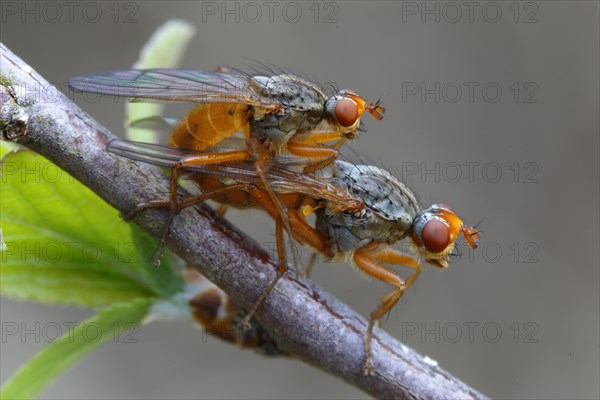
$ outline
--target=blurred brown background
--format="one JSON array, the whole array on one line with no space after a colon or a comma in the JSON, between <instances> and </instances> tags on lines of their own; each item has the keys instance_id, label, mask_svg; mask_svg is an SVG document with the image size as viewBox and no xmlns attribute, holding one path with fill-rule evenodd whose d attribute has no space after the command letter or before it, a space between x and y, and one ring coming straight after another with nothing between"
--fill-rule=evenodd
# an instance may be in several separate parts
<instances>
[{"instance_id":1,"label":"blurred brown background","mask_svg":"<svg viewBox=\"0 0 600 400\"><path fill-rule=\"evenodd\" d=\"M381 123L366 117L368 131L351 146L364 158L402 174L426 203L443 202L452 206L472 225L480 221L483 234L480 249L464 253L445 272L428 267L390 315L383 328L485 394L500 398L599 398L599 3L586 1L482 2L294 2L254 3L173 1L77 2L71 12L61 1L52 9L39 2L3 1L1 40L41 74L64 89L70 76L130 67L150 34L170 17L189 20L198 30L181 67L209 70L220 64L243 67L246 57L294 69L357 91L372 101L382 96L387 112ZM42 393L42 398L363 398L364 393L297 361L265 358L204 337L194 327L182 324L150 324L136 333L137 343L110 343L69 370ZM363 278L346 264L319 265L311 278L367 316L388 287ZM1 320L33 327L35 323L78 321L88 312L1 300ZM3 382L44 344L44 340L2 336L1 377ZM122 132L123 108L110 100L90 104L77 97L79 105L116 134ZM272 224L263 214L231 212L227 217L265 243L274 241Z\"/></svg>"}]
</instances>

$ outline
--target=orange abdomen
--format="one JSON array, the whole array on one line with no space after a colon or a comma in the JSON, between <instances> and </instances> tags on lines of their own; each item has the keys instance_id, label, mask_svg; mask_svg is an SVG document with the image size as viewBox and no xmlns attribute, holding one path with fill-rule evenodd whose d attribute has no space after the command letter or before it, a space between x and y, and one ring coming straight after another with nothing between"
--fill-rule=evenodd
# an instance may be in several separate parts
<instances>
[{"instance_id":1,"label":"orange abdomen","mask_svg":"<svg viewBox=\"0 0 600 400\"><path fill-rule=\"evenodd\" d=\"M241 129L248 135L249 131L249 123L250 113L249 106L245 104L221 103L208 103L201 105L190 112L174 130L168 144L179 148L191 150L204 151L218 144L228 138Z\"/></svg>"}]
</instances>

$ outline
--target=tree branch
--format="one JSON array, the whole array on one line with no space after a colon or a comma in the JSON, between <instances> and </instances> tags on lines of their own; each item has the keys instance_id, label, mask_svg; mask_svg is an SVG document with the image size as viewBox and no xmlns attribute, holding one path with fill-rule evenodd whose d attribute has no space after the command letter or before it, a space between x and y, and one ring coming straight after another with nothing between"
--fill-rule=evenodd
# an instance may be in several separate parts
<instances>
[{"instance_id":1,"label":"tree branch","mask_svg":"<svg viewBox=\"0 0 600 400\"><path fill-rule=\"evenodd\" d=\"M258 319L269 331L283 354L300 359L336 376L376 397L383 398L465 398L480 399L485 397L379 329L373 337L373 353L376 369L373 376L364 376L363 369L365 360L364 345L365 319L347 306L308 280L296 281L286 274L257 312ZM114 136L60 93L52 91L50 84L0 43L1 86L0 93L0 126L2 139L21 144L41 154L64 169L120 211L127 212L141 202L162 198L168 190L168 180L158 168L118 157L106 152L105 147ZM226 221L218 217L207 207L184 209L173 223L167 242L167 246L228 293L237 303L246 308L252 305L275 275L276 268L263 249ZM134 221L157 238L160 234L168 211L154 209L141 214Z\"/></svg>"}]
</instances>

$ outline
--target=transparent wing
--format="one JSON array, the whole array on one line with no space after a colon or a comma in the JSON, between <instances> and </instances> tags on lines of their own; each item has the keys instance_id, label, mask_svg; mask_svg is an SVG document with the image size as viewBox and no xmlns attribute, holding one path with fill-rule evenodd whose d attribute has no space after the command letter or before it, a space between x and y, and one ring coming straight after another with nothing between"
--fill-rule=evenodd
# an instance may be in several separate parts
<instances>
[{"instance_id":1,"label":"transparent wing","mask_svg":"<svg viewBox=\"0 0 600 400\"><path fill-rule=\"evenodd\" d=\"M164 69L151 69L149 70L125 70L102 73L72 78L69 82L70 89L79 92L116 96L126 98L132 102L194 102L205 103L210 102L241 103L268 108L276 108L281 103L259 95L248 85L248 77L240 74L194 70Z\"/></svg>"},{"instance_id":2,"label":"transparent wing","mask_svg":"<svg viewBox=\"0 0 600 400\"><path fill-rule=\"evenodd\" d=\"M345 187L340 187L306 174L297 173L286 170L277 164L265 172L271 188L278 194L296 194L305 195L314 199L327 201L335 203L341 211L349 210L354 211L361 210L365 207L363 202L351 196ZM139 161L172 168L182 159L193 156L198 153L167 146L155 144L114 139L107 145L107 151L120 156ZM243 162L204 165L197 165L184 168L190 172L197 172L209 175L231 179L241 183L262 186L262 182L256 174L253 160Z\"/></svg>"},{"instance_id":3,"label":"transparent wing","mask_svg":"<svg viewBox=\"0 0 600 400\"><path fill-rule=\"evenodd\" d=\"M129 141L118 139L114 139L107 145L107 151L114 154L127 158L156 165L173 168L179 160L195 154L192 152L172 147L155 144L140 142Z\"/></svg>"}]
</instances>

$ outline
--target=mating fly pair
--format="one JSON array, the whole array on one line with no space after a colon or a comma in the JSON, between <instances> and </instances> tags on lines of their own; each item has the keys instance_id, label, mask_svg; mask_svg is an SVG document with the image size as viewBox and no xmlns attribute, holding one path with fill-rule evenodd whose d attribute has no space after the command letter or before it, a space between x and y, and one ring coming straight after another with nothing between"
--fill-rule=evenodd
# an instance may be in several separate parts
<instances>
[{"instance_id":1,"label":"mating fly pair","mask_svg":"<svg viewBox=\"0 0 600 400\"><path fill-rule=\"evenodd\" d=\"M364 110L380 120L384 110L378 104L368 104L352 91L341 91L329 97L314 84L293 75L251 76L229 68L213 72L173 70L121 71L72 79L70 85L74 90L127 97L133 101L174 101L203 103L176 125L169 143L177 148L119 141L110 143L109 151L123 156L172 168L170 199L141 205L135 212L151 207L171 207L171 217L181 208L209 198L238 208L253 207L263 208L275 219L280 267L277 278L268 286L247 316L247 321L286 270L283 231L329 258L349 258L362 272L393 285L395 289L381 300L380 305L371 315L365 336L366 372L372 372L371 335L374 324L391 309L420 272L420 260L388 246L402 239L409 239L420 257L436 266L445 267L458 235L462 233L471 247L476 246L477 231L467 226L446 206L421 207L410 190L384 170L371 166L356 166L336 160L338 147L347 139L354 138ZM177 198L177 176L184 170L203 192L201 196L179 202ZM385 267L385 263L412 267L414 272L406 282L396 273ZM230 148L237 131L243 132L242 148ZM304 217L315 210L316 216L315 226L309 225ZM300 172L292 172L293 165L300 165Z\"/></svg>"},{"instance_id":2,"label":"mating fly pair","mask_svg":"<svg viewBox=\"0 0 600 400\"><path fill-rule=\"evenodd\" d=\"M463 224L462 220L447 206L438 204L425 208L421 206L416 197L403 183L386 171L375 166L352 164L339 159L318 173L319 177L290 171L275 165L266 174L271 187L286 208L294 238L329 259L349 259L363 273L392 285L394 290L382 298L377 309L371 313L365 336L366 372L371 373L374 368L371 346L372 331L375 323L390 311L421 271L421 259L437 267L446 268L458 237L461 233L470 247L475 248L480 235L475 229ZM202 195L180 202L182 208L209 199L240 208L262 208L277 220L279 215L255 173L250 162L239 162L225 165L198 165L189 168L189 178L203 191ZM110 152L136 160L172 168L186 153L178 149L148 144L114 140L108 146ZM404 266L414 269L413 274L405 281L385 264ZM417 257L392 248L393 243L407 239L415 250ZM265 291L245 319L246 323L273 286L273 282ZM139 210L149 207L168 207L170 201L155 201L143 205ZM309 225L305 219L306 214L313 211L317 214L314 226Z\"/></svg>"}]
</instances>

